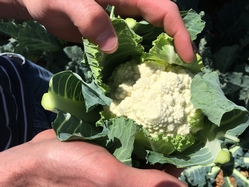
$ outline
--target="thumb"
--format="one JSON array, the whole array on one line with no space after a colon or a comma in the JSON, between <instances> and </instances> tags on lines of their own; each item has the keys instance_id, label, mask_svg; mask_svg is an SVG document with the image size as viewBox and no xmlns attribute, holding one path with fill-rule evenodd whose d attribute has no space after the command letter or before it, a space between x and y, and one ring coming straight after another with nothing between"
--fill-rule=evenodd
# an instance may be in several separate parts
<instances>
[{"instance_id":1,"label":"thumb","mask_svg":"<svg viewBox=\"0 0 249 187\"><path fill-rule=\"evenodd\" d=\"M98 45L99 49L104 52L107 53L111 53L115 51L118 47L118 40L116 34L109 17L108 15L102 7L94 1L92 0L83 1L79 0L78 1L77 3L68 3L68 4L64 11L67 12L67 14L73 23L78 29L82 36L86 38L91 42L97 45ZM67 7L70 6L72 7Z\"/></svg>"},{"instance_id":2,"label":"thumb","mask_svg":"<svg viewBox=\"0 0 249 187\"><path fill-rule=\"evenodd\" d=\"M135 179L132 181L128 181L132 183L131 184L130 186L134 186L134 184L140 184L137 186L150 187L167 187L165 186L174 187L187 187L185 184L175 177L162 171L151 169L133 169L133 171L131 170L130 169L129 174L126 175L126 177L130 175L131 175L130 179ZM136 177L133 176L138 176Z\"/></svg>"},{"instance_id":3,"label":"thumb","mask_svg":"<svg viewBox=\"0 0 249 187\"><path fill-rule=\"evenodd\" d=\"M38 142L51 139L55 139L56 137L56 135L53 129L47 129L49 130L45 130L36 135L31 141L34 142Z\"/></svg>"}]
</instances>

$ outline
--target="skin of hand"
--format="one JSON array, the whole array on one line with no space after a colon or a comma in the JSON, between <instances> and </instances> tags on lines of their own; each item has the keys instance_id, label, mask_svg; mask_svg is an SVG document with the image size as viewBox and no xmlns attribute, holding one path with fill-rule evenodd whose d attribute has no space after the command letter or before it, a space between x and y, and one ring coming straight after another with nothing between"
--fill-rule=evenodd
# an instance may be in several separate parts
<instances>
[{"instance_id":1,"label":"skin of hand","mask_svg":"<svg viewBox=\"0 0 249 187\"><path fill-rule=\"evenodd\" d=\"M39 134L31 141L9 149L0 153L1 162L0 163L0 186L10 187L21 186L27 187L32 186L41 187L45 186L62 187L76 187L74 186L83 187L85 186L90 187L134 187L163 187L167 186L172 187L185 187L185 185L176 178L162 171L151 169L139 169L127 166L121 163L102 147L85 142L61 142L57 139L53 130L46 130Z\"/></svg>"},{"instance_id":2,"label":"skin of hand","mask_svg":"<svg viewBox=\"0 0 249 187\"><path fill-rule=\"evenodd\" d=\"M36 20L45 26L50 33L64 40L76 42L81 42L83 36L99 46L100 50L106 53L112 53L117 49L118 45L117 37L108 15L105 11L106 5L115 5L116 15L120 15L124 17L141 17L156 26L164 27L165 32L174 38L175 47L177 52L184 62L192 62L195 58L189 34L185 27L176 4L170 0L159 0L155 1L147 0L74 0L73 2L69 0L0 0L0 17L16 18L23 19L31 19ZM11 12L16 12L14 16L10 16ZM11 11L11 7L14 7L15 4L15 11ZM9 11L5 8L8 7Z\"/></svg>"}]
</instances>

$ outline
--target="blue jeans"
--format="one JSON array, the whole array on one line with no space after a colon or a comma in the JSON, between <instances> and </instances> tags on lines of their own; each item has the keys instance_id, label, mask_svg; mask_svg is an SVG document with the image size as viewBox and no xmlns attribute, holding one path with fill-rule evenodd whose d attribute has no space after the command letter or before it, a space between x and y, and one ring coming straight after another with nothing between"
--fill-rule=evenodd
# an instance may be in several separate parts
<instances>
[{"instance_id":1,"label":"blue jeans","mask_svg":"<svg viewBox=\"0 0 249 187\"><path fill-rule=\"evenodd\" d=\"M27 92L32 107L33 115L33 131L31 139L33 137L40 132L47 129L51 128L51 122L55 119L56 115L54 113L44 110L44 109L41 105L41 99L44 93L48 91L49 81L52 75L50 72L38 65L25 59L24 57L18 54L9 53L5 53L0 55L9 57L12 60L16 62L20 63L24 70L26 81L27 86L26 87L28 91Z\"/></svg>"}]
</instances>

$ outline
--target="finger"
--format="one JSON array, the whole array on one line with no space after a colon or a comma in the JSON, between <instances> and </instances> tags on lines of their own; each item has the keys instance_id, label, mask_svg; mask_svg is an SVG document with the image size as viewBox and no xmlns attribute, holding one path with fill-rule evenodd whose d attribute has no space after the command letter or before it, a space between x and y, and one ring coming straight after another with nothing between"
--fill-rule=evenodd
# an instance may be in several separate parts
<instances>
[{"instance_id":1,"label":"finger","mask_svg":"<svg viewBox=\"0 0 249 187\"><path fill-rule=\"evenodd\" d=\"M129 178L134 180L129 181L127 182L131 182L133 184L140 184L140 186L147 187L155 186L160 187L168 186L173 187L186 187L186 185L175 177L173 177L173 176L158 170L150 169L130 169L128 174L127 175L126 170L121 170L123 171L122 174L125 174L125 178L131 177ZM133 177L135 176L140 176L138 177ZM129 186L129 184L126 185Z\"/></svg>"},{"instance_id":2,"label":"finger","mask_svg":"<svg viewBox=\"0 0 249 187\"><path fill-rule=\"evenodd\" d=\"M138 1L130 0L123 1L111 0L106 1L100 0L97 1L103 5L108 3L115 6L115 8L120 15L127 16L137 16L141 15L147 21L156 26L163 26L166 33L173 37L176 51L183 61L188 62L192 62L195 58L192 47L191 42L190 36L183 22L178 8L176 4L169 0L159 0L155 1L147 0L136 0Z\"/></svg>"},{"instance_id":3,"label":"finger","mask_svg":"<svg viewBox=\"0 0 249 187\"><path fill-rule=\"evenodd\" d=\"M163 19L163 24L165 32L167 33L174 38L174 43L176 50L176 51L182 59L183 61L188 62L188 63L193 61L195 57L193 51L190 35L185 26L179 13L179 11L177 7L171 0L169 5L171 5L169 10L171 11L166 14L162 15ZM178 21L173 21L175 20L180 20Z\"/></svg>"},{"instance_id":4,"label":"finger","mask_svg":"<svg viewBox=\"0 0 249 187\"><path fill-rule=\"evenodd\" d=\"M64 10L67 6L64 1L55 1L45 0L43 1L28 1L26 4L28 11L34 20L38 21L40 24L44 25L49 33L59 38L64 40L78 43L82 42L82 36L78 29L73 24L69 18L67 14L65 14Z\"/></svg>"},{"instance_id":5,"label":"finger","mask_svg":"<svg viewBox=\"0 0 249 187\"><path fill-rule=\"evenodd\" d=\"M86 38L93 43L99 46L100 50L101 50L106 53L111 53L115 51L116 50L118 46L118 42L116 34L109 17L106 13L104 9L94 1L90 0L86 1L76 0L79 2L69 3L65 6L65 5L61 6L63 10L69 17L73 23L79 31L82 36Z\"/></svg>"},{"instance_id":6,"label":"finger","mask_svg":"<svg viewBox=\"0 0 249 187\"><path fill-rule=\"evenodd\" d=\"M144 169L155 169L163 171L175 177L179 177L182 172L185 169L183 168L178 168L175 166L171 164L163 164L165 165L159 164L155 164L151 165L146 163L140 163L141 165L141 167L139 168Z\"/></svg>"},{"instance_id":7,"label":"finger","mask_svg":"<svg viewBox=\"0 0 249 187\"><path fill-rule=\"evenodd\" d=\"M31 141L33 142L37 142L45 140L54 139L56 138L56 135L53 129L47 129L49 130L45 130L36 135Z\"/></svg>"},{"instance_id":8,"label":"finger","mask_svg":"<svg viewBox=\"0 0 249 187\"><path fill-rule=\"evenodd\" d=\"M164 172L156 170L148 170L147 172L152 174L148 174L148 176L151 176L151 181L157 185L155 185L153 186L162 187L168 186L173 187L187 187L187 185L185 184L177 178L176 177ZM148 178L147 176L145 179ZM159 181L160 179L160 183ZM148 186L150 186L149 184Z\"/></svg>"}]
</instances>

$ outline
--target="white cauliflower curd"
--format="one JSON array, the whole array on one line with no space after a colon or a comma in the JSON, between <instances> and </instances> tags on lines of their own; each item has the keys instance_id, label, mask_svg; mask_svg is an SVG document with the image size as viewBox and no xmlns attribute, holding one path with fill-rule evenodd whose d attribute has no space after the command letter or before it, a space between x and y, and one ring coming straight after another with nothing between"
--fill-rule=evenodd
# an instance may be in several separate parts
<instances>
[{"instance_id":1,"label":"white cauliflower curd","mask_svg":"<svg viewBox=\"0 0 249 187\"><path fill-rule=\"evenodd\" d=\"M177 134L183 136L188 135L191 131L191 125L188 123L191 117L195 115L196 111L190 100L191 96L190 88L192 79L194 75L189 71L177 66L171 65L166 66L147 62L138 64L134 61L129 61L129 62L119 65L114 71L108 83L110 87L110 96L113 100L108 109L110 112L117 116L124 116L134 120L144 128L147 129L151 136L154 137L162 133L164 137L173 136Z\"/></svg>"}]
</instances>

